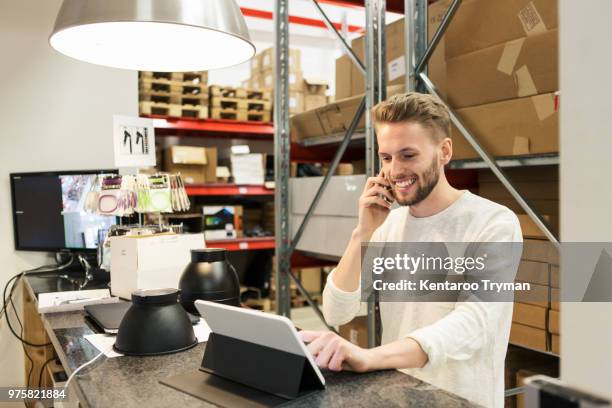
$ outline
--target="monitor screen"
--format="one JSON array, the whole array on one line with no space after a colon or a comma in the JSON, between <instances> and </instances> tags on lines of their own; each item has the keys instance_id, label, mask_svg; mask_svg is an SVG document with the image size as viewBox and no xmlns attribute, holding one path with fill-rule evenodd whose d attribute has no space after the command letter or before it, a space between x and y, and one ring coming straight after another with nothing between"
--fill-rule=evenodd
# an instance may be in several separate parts
<instances>
[{"instance_id":1,"label":"monitor screen","mask_svg":"<svg viewBox=\"0 0 612 408\"><path fill-rule=\"evenodd\" d=\"M106 216L84 212L84 203L98 173L117 173L117 170L90 170L88 171L73 171L34 173L15 173L10 175L13 210L15 249L20 250L43 251L58 251L63 249L82 250L96 248L99 240L117 220L115 216Z\"/></svg>"}]
</instances>

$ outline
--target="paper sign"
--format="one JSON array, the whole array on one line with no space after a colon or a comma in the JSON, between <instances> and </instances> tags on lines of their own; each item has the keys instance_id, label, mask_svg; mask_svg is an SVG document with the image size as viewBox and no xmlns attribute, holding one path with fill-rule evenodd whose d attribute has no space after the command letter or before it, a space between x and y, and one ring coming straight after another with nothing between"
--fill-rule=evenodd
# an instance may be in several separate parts
<instances>
[{"instance_id":1,"label":"paper sign","mask_svg":"<svg viewBox=\"0 0 612 408\"><path fill-rule=\"evenodd\" d=\"M388 81L392 81L405 75L406 71L405 64L405 59L403 55L393 60L388 63Z\"/></svg>"},{"instance_id":2,"label":"paper sign","mask_svg":"<svg viewBox=\"0 0 612 408\"><path fill-rule=\"evenodd\" d=\"M115 115L113 117L113 137L115 166L122 168L152 167L156 165L155 144L155 133L152 119Z\"/></svg>"}]
</instances>

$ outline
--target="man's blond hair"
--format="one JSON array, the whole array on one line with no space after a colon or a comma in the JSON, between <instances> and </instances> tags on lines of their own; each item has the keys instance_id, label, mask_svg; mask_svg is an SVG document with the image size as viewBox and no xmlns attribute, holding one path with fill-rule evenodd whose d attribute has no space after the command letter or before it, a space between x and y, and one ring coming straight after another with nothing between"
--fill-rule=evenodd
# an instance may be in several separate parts
<instances>
[{"instance_id":1,"label":"man's blond hair","mask_svg":"<svg viewBox=\"0 0 612 408\"><path fill-rule=\"evenodd\" d=\"M415 92L408 92L410 93L397 94L382 102L374 106L372 109L374 125L377 126L384 123L414 122L432 130L432 134L437 142L446 137L450 137L450 116L448 110L436 96Z\"/></svg>"}]
</instances>

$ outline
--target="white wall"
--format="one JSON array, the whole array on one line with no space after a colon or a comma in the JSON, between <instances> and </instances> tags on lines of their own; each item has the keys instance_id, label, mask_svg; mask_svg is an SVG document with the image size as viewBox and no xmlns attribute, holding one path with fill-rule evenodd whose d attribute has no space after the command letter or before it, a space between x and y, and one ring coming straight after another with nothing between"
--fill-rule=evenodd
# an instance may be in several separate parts
<instances>
[{"instance_id":1,"label":"white wall","mask_svg":"<svg viewBox=\"0 0 612 408\"><path fill-rule=\"evenodd\" d=\"M608 0L591 0L586 8L584 3L571 0L560 0L560 79L561 101L561 161L560 165L561 195L561 237L564 242L612 242L612 191L609 180L612 170L612 104L609 99L612 88L612 57L610 50L612 3ZM612 304L578 303L563 303L561 307L561 378L569 384L611 398L610 371L612 364ZM577 273L581 272L562 269L562 274Z\"/></svg>"},{"instance_id":2,"label":"white wall","mask_svg":"<svg viewBox=\"0 0 612 408\"><path fill-rule=\"evenodd\" d=\"M45 254L14 252L9 181L9 172L107 168L113 167L112 144L112 113L137 115L137 74L133 72L109 69L78 62L58 54L49 47L47 41L60 5L61 0L19 0L15 1L0 1L0 243L0 290L10 277L21 270L38 266L48 261ZM0 386L15 386L23 383L23 354L20 344L13 338L2 319L0 328Z\"/></svg>"}]
</instances>

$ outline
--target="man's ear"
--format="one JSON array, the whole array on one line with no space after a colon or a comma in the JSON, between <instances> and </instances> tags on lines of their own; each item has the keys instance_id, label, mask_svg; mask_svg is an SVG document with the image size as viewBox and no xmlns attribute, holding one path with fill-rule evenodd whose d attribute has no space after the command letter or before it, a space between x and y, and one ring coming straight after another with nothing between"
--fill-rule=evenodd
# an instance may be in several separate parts
<instances>
[{"instance_id":1,"label":"man's ear","mask_svg":"<svg viewBox=\"0 0 612 408\"><path fill-rule=\"evenodd\" d=\"M441 152L440 156L441 164L445 166L445 165L449 163L452 157L452 142L451 138L447 137L446 137L441 141L440 148L440 152Z\"/></svg>"}]
</instances>

